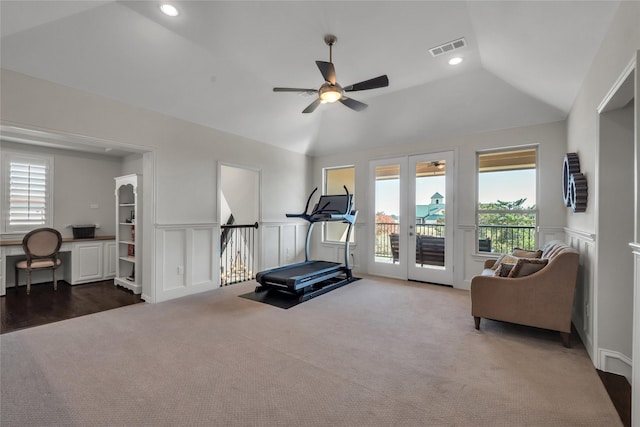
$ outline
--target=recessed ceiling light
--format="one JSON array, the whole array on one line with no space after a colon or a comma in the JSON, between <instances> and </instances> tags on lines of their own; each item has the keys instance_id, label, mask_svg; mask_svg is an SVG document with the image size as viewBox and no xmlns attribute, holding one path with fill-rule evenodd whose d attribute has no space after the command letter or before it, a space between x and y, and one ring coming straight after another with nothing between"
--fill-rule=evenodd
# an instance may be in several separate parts
<instances>
[{"instance_id":1,"label":"recessed ceiling light","mask_svg":"<svg viewBox=\"0 0 640 427\"><path fill-rule=\"evenodd\" d=\"M462 57L452 57L448 62L449 65L457 65L464 61Z\"/></svg>"},{"instance_id":2,"label":"recessed ceiling light","mask_svg":"<svg viewBox=\"0 0 640 427\"><path fill-rule=\"evenodd\" d=\"M160 6L161 11L166 15L169 16L174 17L179 15L179 12L176 7L170 4L165 3Z\"/></svg>"}]
</instances>

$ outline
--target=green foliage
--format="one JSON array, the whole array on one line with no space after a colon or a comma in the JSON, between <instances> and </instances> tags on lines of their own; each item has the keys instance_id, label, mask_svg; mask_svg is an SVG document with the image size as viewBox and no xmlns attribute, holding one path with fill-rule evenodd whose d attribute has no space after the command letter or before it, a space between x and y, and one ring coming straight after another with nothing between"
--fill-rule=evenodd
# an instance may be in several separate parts
<instances>
[{"instance_id":1,"label":"green foliage","mask_svg":"<svg viewBox=\"0 0 640 427\"><path fill-rule=\"evenodd\" d=\"M479 231L479 239L490 238L492 241L492 252L501 253L510 253L514 247L518 247L529 250L535 249L535 236L536 216L534 212L530 213L521 211L535 210L535 205L525 206L526 198L513 201L503 201L499 200L493 203L479 203L480 212L485 211L499 211L495 212L479 213L478 217Z\"/></svg>"}]
</instances>

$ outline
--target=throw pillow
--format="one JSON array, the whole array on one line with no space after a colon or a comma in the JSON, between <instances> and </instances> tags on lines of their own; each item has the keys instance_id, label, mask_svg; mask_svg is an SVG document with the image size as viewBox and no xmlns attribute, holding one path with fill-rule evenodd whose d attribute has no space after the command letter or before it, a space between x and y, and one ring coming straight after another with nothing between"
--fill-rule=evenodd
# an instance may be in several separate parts
<instances>
[{"instance_id":1,"label":"throw pillow","mask_svg":"<svg viewBox=\"0 0 640 427\"><path fill-rule=\"evenodd\" d=\"M501 277L508 277L511 271L515 264L504 263L501 263L496 267L495 271L494 276Z\"/></svg>"},{"instance_id":2,"label":"throw pillow","mask_svg":"<svg viewBox=\"0 0 640 427\"><path fill-rule=\"evenodd\" d=\"M518 258L507 254L503 254L497 259L493 265L492 269L497 269L497 266L501 263L505 263L514 264L517 262Z\"/></svg>"},{"instance_id":3,"label":"throw pillow","mask_svg":"<svg viewBox=\"0 0 640 427\"><path fill-rule=\"evenodd\" d=\"M515 265L511 270L508 277L522 277L527 276L536 272L540 270L546 266L548 262L548 259L524 258L520 258Z\"/></svg>"},{"instance_id":4,"label":"throw pillow","mask_svg":"<svg viewBox=\"0 0 640 427\"><path fill-rule=\"evenodd\" d=\"M533 251L525 250L517 247L512 251L512 256L524 258L541 258L543 251L541 250Z\"/></svg>"}]
</instances>

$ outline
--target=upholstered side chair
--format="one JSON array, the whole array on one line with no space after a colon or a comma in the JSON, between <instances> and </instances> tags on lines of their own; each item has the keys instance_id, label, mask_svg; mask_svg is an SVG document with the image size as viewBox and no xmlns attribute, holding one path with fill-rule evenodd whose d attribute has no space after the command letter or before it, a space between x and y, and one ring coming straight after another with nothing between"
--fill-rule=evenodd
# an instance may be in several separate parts
<instances>
[{"instance_id":1,"label":"upholstered side chair","mask_svg":"<svg viewBox=\"0 0 640 427\"><path fill-rule=\"evenodd\" d=\"M59 252L62 242L61 234L57 230L50 228L41 228L32 231L25 235L23 239L22 246L27 258L16 263L15 268L15 285L17 290L19 283L19 270L26 270L26 277L27 295L30 295L31 285L31 273L33 270L48 269L52 269L54 290L57 290L56 269L62 264L59 258Z\"/></svg>"}]
</instances>

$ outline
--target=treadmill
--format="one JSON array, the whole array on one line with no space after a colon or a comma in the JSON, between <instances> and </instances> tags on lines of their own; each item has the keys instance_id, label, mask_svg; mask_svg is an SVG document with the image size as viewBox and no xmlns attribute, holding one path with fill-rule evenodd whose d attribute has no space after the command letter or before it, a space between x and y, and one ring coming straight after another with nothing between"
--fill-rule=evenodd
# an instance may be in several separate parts
<instances>
[{"instance_id":1,"label":"treadmill","mask_svg":"<svg viewBox=\"0 0 640 427\"><path fill-rule=\"evenodd\" d=\"M308 199L303 214L285 214L289 218L300 218L309 222L306 239L305 250L305 261L298 263L279 267L257 273L256 279L260 285L256 287L255 292L260 292L270 290L277 290L298 296L300 302L304 301L350 283L355 280L352 275L349 252L350 240L358 212L352 210L353 196L345 186L345 194L335 195L323 195L310 213L308 213L309 205L317 188L313 190ZM343 263L310 260L309 250L311 236L314 225L319 222L342 222L348 224L345 245L345 258Z\"/></svg>"}]
</instances>

